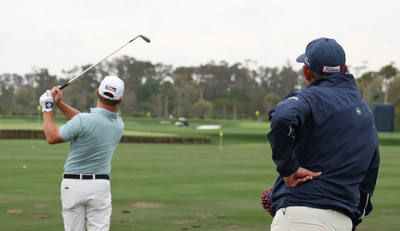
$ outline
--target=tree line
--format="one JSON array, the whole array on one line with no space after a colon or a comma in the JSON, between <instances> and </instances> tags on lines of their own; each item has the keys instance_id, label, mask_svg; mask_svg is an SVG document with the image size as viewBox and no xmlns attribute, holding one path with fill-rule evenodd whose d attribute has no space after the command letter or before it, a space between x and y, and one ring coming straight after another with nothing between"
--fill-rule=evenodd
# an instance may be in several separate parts
<instances>
[{"instance_id":1,"label":"tree line","mask_svg":"<svg viewBox=\"0 0 400 231\"><path fill-rule=\"evenodd\" d=\"M94 107L97 99L94 93L105 76L110 75L116 75L125 81L125 90L122 104L117 108L124 116L154 116L167 118L170 114L175 117L233 119L251 119L256 117L255 112L259 112L262 119L267 120L267 111L281 101L286 94L297 90L306 87L302 71L293 68L288 61L283 67L253 67L255 62L251 60L246 60L242 63L230 64L224 61L219 62L211 61L203 65L191 67L180 67L174 68L170 65L137 60L128 56L122 56L104 62L88 71L81 77L63 90L63 100L73 107L81 111L89 111L90 107ZM46 90L58 85L63 85L70 79L87 69L92 64L88 64L62 72L62 77L50 75L47 68L32 69L32 73L22 75L7 73L0 75L0 114L37 114L38 98ZM400 97L397 93L400 89L399 71L391 64L384 67L378 72L368 72L356 79L359 89L368 103L375 101L381 102L385 101L395 103L398 112L400 109ZM55 113L60 113L56 108ZM358 67L354 70L362 69Z\"/></svg>"}]
</instances>

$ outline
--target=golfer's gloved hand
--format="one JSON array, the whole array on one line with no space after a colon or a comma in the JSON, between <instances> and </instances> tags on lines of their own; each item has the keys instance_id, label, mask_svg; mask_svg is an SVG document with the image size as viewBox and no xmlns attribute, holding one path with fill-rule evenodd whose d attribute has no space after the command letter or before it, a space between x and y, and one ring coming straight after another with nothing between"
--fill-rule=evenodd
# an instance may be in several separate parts
<instances>
[{"instance_id":1,"label":"golfer's gloved hand","mask_svg":"<svg viewBox=\"0 0 400 231\"><path fill-rule=\"evenodd\" d=\"M45 112L49 112L52 111L53 103L53 96L51 94L50 90L47 90L45 93L40 96L39 101L41 108L42 108L42 112L47 111Z\"/></svg>"}]
</instances>

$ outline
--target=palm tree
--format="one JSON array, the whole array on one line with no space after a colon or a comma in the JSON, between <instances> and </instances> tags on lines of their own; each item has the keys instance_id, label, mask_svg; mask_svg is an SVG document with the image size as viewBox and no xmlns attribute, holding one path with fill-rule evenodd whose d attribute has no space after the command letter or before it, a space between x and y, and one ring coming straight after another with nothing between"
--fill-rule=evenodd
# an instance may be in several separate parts
<instances>
[{"instance_id":1,"label":"palm tree","mask_svg":"<svg viewBox=\"0 0 400 231\"><path fill-rule=\"evenodd\" d=\"M176 80L174 83L174 90L176 93L178 100L177 116L180 117L182 116L182 97L184 93L184 87L183 83L179 80Z\"/></svg>"},{"instance_id":2,"label":"palm tree","mask_svg":"<svg viewBox=\"0 0 400 231\"><path fill-rule=\"evenodd\" d=\"M370 83L372 82L376 75L376 72L366 72L368 73L364 73L359 79L363 86L363 96L367 103L367 105L370 105L370 98L371 100L370 91Z\"/></svg>"},{"instance_id":3,"label":"palm tree","mask_svg":"<svg viewBox=\"0 0 400 231\"><path fill-rule=\"evenodd\" d=\"M393 63L391 64L386 66L382 68L381 69L379 73L380 75L384 77L385 88L385 96L384 103L387 103L388 94L389 90L389 83L392 78L396 76L397 72L396 68L394 66L393 68Z\"/></svg>"},{"instance_id":4,"label":"palm tree","mask_svg":"<svg viewBox=\"0 0 400 231\"><path fill-rule=\"evenodd\" d=\"M161 93L164 97L165 100L164 115L165 118L168 118L168 109L169 97L172 96L173 92L173 87L171 82L167 81L166 81L162 84L161 89Z\"/></svg>"}]
</instances>

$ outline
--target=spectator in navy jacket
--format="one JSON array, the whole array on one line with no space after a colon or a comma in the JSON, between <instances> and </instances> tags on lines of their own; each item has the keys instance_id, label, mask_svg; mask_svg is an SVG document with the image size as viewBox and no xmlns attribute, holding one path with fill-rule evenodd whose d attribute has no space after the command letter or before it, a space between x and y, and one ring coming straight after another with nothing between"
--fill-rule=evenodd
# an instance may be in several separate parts
<instances>
[{"instance_id":1,"label":"spectator in navy jacket","mask_svg":"<svg viewBox=\"0 0 400 231\"><path fill-rule=\"evenodd\" d=\"M288 94L282 102L269 111L269 117L271 121L271 130L268 135L272 151L272 157L279 175L271 193L271 214L274 218L271 227L271 231L292 230L351 230L359 224L362 218L370 213L372 209L371 199L376 183L380 159L379 155L378 138L372 113L358 90L354 77L347 73L345 53L343 49L334 39L326 38L320 38L310 42L306 48L305 54L300 55L296 61L304 64L303 71L308 87L293 93Z\"/></svg>"}]
</instances>

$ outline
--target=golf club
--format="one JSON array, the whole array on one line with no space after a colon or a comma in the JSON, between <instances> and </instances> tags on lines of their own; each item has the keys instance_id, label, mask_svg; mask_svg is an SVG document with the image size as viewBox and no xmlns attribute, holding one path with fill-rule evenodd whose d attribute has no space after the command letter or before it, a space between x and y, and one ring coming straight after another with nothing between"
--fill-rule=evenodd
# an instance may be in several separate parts
<instances>
[{"instance_id":1,"label":"golf club","mask_svg":"<svg viewBox=\"0 0 400 231\"><path fill-rule=\"evenodd\" d=\"M60 89L62 89L64 88L88 71L99 64L106 59L121 49L126 46L137 38L140 37L145 41L148 43L150 43L150 39L142 35L138 35L138 36L134 38L124 45L107 56L101 60L97 63L91 66L78 75L73 78L64 84Z\"/></svg>"}]
</instances>

